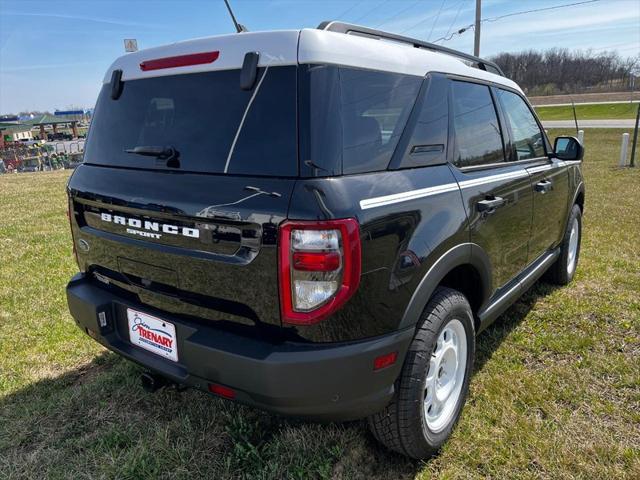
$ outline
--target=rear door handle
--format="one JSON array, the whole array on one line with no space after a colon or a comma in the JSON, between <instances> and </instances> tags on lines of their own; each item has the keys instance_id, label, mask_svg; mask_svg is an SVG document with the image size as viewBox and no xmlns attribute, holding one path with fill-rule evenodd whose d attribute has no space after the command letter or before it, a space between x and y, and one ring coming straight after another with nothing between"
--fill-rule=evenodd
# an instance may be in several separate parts
<instances>
[{"instance_id":1,"label":"rear door handle","mask_svg":"<svg viewBox=\"0 0 640 480\"><path fill-rule=\"evenodd\" d=\"M478 202L477 205L477 211L482 212L493 213L496 209L506 204L506 201L501 197L490 197Z\"/></svg>"},{"instance_id":2,"label":"rear door handle","mask_svg":"<svg viewBox=\"0 0 640 480\"><path fill-rule=\"evenodd\" d=\"M535 185L535 191L543 194L549 192L553 187L553 183L549 180L544 179L546 180L539 182Z\"/></svg>"}]
</instances>

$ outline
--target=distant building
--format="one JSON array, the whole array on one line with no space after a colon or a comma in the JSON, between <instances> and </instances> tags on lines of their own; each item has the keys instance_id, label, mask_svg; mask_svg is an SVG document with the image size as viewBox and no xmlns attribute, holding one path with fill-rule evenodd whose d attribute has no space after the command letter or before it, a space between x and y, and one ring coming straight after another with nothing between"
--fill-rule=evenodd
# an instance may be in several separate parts
<instances>
[{"instance_id":1,"label":"distant building","mask_svg":"<svg viewBox=\"0 0 640 480\"><path fill-rule=\"evenodd\" d=\"M49 126L54 134L58 133L58 127L71 126L73 138L78 138L78 127L77 129L78 120L60 115L41 114L23 123L32 127L38 127L40 131L39 136L40 139L48 139L48 133L44 130L49 130Z\"/></svg>"},{"instance_id":2,"label":"distant building","mask_svg":"<svg viewBox=\"0 0 640 480\"><path fill-rule=\"evenodd\" d=\"M0 134L2 138L2 144L5 142L13 142L25 140L33 140L33 134L30 125L24 125L12 123L8 123L0 123Z\"/></svg>"},{"instance_id":3,"label":"distant building","mask_svg":"<svg viewBox=\"0 0 640 480\"><path fill-rule=\"evenodd\" d=\"M64 110L66 111L58 110L54 110L54 116L62 117L80 122L83 121L87 121L91 118L91 114L88 110L82 109L75 110Z\"/></svg>"},{"instance_id":4,"label":"distant building","mask_svg":"<svg viewBox=\"0 0 640 480\"><path fill-rule=\"evenodd\" d=\"M68 110L64 111L56 110L54 112L54 116L59 117L64 117L67 119L71 119L77 121L83 121L85 118L85 111L81 109L77 110Z\"/></svg>"}]
</instances>

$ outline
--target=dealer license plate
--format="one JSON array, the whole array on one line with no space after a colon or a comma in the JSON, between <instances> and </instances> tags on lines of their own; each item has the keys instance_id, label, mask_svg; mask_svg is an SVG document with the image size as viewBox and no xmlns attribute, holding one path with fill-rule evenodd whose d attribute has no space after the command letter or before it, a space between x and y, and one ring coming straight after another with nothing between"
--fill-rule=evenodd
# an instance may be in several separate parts
<instances>
[{"instance_id":1,"label":"dealer license plate","mask_svg":"<svg viewBox=\"0 0 640 480\"><path fill-rule=\"evenodd\" d=\"M178 361L177 345L175 326L171 323L145 313L131 309L127 309L127 313L130 339L131 343L158 355L169 359L176 362Z\"/></svg>"}]
</instances>

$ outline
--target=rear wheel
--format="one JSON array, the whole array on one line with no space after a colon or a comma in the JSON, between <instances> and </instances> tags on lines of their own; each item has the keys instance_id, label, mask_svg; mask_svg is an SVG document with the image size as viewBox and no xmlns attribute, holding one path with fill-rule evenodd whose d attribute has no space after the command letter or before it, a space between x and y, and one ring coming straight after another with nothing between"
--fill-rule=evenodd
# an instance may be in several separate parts
<instances>
[{"instance_id":1,"label":"rear wheel","mask_svg":"<svg viewBox=\"0 0 640 480\"><path fill-rule=\"evenodd\" d=\"M554 264L548 271L546 277L548 281L560 285L566 285L571 282L575 274L580 254L582 219L582 213L580 207L574 204L569 217L562 243L560 247L560 254L557 260Z\"/></svg>"},{"instance_id":2,"label":"rear wheel","mask_svg":"<svg viewBox=\"0 0 640 480\"><path fill-rule=\"evenodd\" d=\"M392 402L382 411L369 418L370 429L376 438L387 447L412 458L421 459L429 457L436 453L447 440L457 421L466 399L475 351L475 332L472 312L468 302L462 294L449 288L439 288L423 312L421 322L407 354L400 377L396 385L396 394Z\"/></svg>"}]
</instances>

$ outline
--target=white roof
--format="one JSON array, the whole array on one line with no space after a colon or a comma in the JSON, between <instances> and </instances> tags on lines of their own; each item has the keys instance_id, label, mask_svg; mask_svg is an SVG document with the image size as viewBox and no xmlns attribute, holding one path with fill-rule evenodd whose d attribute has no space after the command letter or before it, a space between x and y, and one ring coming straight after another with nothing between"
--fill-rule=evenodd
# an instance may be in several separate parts
<instances>
[{"instance_id":1,"label":"white roof","mask_svg":"<svg viewBox=\"0 0 640 480\"><path fill-rule=\"evenodd\" d=\"M104 83L110 82L112 71L120 68L123 72L122 81L144 78L210 71L240 69L246 52L259 51L259 66L274 66L302 64L332 64L422 76L429 72L441 72L483 79L518 89L517 84L507 78L468 66L458 58L394 41L380 40L365 37L315 29L304 29L262 32L252 32L209 37L180 42L127 54L117 59L105 73ZM215 62L192 66L143 71L140 67L141 62L156 59L218 50L219 56Z\"/></svg>"},{"instance_id":2,"label":"white roof","mask_svg":"<svg viewBox=\"0 0 640 480\"><path fill-rule=\"evenodd\" d=\"M259 61L259 66L274 65L295 65L297 61L297 48L300 31L296 30L286 31L254 32L208 37L179 42L163 46L146 49L124 55L116 60L108 70L103 80L104 84L110 82L112 71L119 68L123 71L122 81L153 77L209 71L239 69L242 65L246 53L252 51L260 52ZM214 62L186 67L170 68L146 71L141 71L140 62L156 59L212 51L220 51L219 57Z\"/></svg>"}]
</instances>

